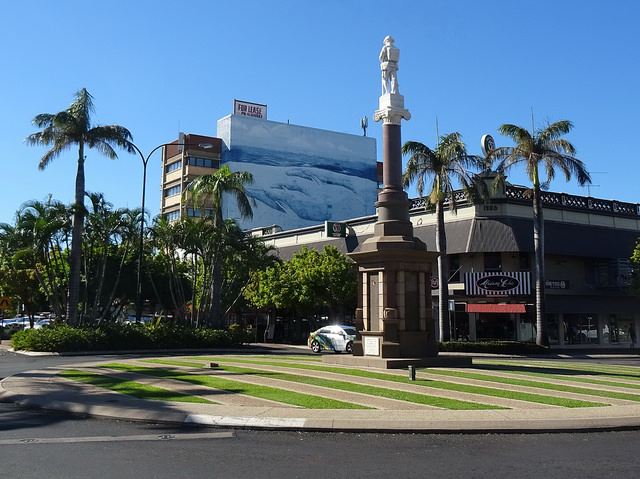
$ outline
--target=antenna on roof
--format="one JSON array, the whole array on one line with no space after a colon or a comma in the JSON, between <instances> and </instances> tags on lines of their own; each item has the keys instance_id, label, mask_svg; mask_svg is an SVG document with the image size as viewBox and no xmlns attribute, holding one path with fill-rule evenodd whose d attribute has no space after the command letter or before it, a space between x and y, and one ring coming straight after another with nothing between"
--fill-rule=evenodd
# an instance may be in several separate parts
<instances>
[{"instance_id":1,"label":"antenna on roof","mask_svg":"<svg viewBox=\"0 0 640 479\"><path fill-rule=\"evenodd\" d=\"M594 188L602 186L600 185L596 185L588 183L579 187L586 188L587 190L587 196L590 197L591 197L591 188ZM596 171L598 172L589 172L590 175L597 174L606 174L609 172L602 172Z\"/></svg>"},{"instance_id":2,"label":"antenna on roof","mask_svg":"<svg viewBox=\"0 0 640 479\"><path fill-rule=\"evenodd\" d=\"M179 132L178 139L178 151L181 152L183 151L184 143L184 134L183 132Z\"/></svg>"}]
</instances>

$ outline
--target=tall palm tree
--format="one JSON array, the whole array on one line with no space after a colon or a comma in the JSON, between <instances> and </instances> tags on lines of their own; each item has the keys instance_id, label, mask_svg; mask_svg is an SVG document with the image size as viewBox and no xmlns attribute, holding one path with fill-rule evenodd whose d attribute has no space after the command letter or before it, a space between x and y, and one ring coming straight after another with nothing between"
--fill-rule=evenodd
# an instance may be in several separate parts
<instances>
[{"instance_id":1,"label":"tall palm tree","mask_svg":"<svg viewBox=\"0 0 640 479\"><path fill-rule=\"evenodd\" d=\"M136 152L131 142L133 136L127 129L119 125L93 126L91 122L91 115L94 111L93 98L84 88L76 93L75 100L67 110L54 114L38 114L31 123L42 130L27 137L26 142L31 145L44 145L52 147L42 157L39 164L39 169L45 169L51 161L73 146L78 145L78 155L73 214L69 280L67 304L67 322L72 325L78 325L78 309L82 248L82 237L84 214L85 177L84 172L85 148L92 148L111 159L118 158L113 146L122 147L131 154Z\"/></svg>"},{"instance_id":2,"label":"tall palm tree","mask_svg":"<svg viewBox=\"0 0 640 479\"><path fill-rule=\"evenodd\" d=\"M472 200L482 195L483 182L468 171L472 168L483 169L485 165L483 158L473 155L468 155L460 134L456 132L440 137L438 144L434 150L419 142L409 141L402 146L403 155L410 155L403 176L403 183L406 188L415 180L418 194L421 198L425 189L429 190L427 194L431 205L435 205L436 215L436 250L439 254L438 258L439 320L439 341L448 341L451 337L448 304L449 296L448 291L449 269L444 218L444 205L447 200L452 212L456 212L459 198L454 194L456 183L461 185L468 199ZM428 178L432 178L431 182L427 184Z\"/></svg>"},{"instance_id":3,"label":"tall palm tree","mask_svg":"<svg viewBox=\"0 0 640 479\"><path fill-rule=\"evenodd\" d=\"M222 209L223 195L229 194L235 197L241 217L244 218L253 218L252 202L246 194L245 186L253 184L254 180L253 175L246 171L231 172L228 165L224 165L213 174L203 175L198 177L189 185L189 191L196 207L205 202L210 202L214 210L214 218L216 226L223 224L223 214Z\"/></svg>"},{"instance_id":4,"label":"tall palm tree","mask_svg":"<svg viewBox=\"0 0 640 479\"><path fill-rule=\"evenodd\" d=\"M583 162L575 158L575 148L570 142L560 137L571 131L573 124L565 119L551 124L547 123L544 129L538 129L531 133L525 128L510 124L504 124L497 130L503 135L513 140L516 146L498 148L491 153L490 158L498 160L496 184L504 181L506 172L515 165L523 164L532 185L533 223L535 267L536 313L536 344L545 346L549 344L546 317L546 307L544 291L545 272L544 257L544 223L541 191L555 176L556 169L560 170L568 182L574 174L579 184L584 185L591 182L591 178ZM543 184L540 179L542 169L546 175L546 180Z\"/></svg>"},{"instance_id":5,"label":"tall palm tree","mask_svg":"<svg viewBox=\"0 0 640 479\"><path fill-rule=\"evenodd\" d=\"M254 183L253 175L247 171L231 172L228 166L224 165L213 174L200 176L192 182L189 188L189 192L192 196L195 208L201 203L209 203L214 211L214 228L224 230L224 222L222 209L223 198L225 194L235 197L241 217L246 218L253 218L252 202L246 194L245 186ZM211 296L210 325L214 327L221 327L221 272L223 257L224 245L219 243L212 266L212 283ZM224 239L224 234L218 236Z\"/></svg>"}]
</instances>

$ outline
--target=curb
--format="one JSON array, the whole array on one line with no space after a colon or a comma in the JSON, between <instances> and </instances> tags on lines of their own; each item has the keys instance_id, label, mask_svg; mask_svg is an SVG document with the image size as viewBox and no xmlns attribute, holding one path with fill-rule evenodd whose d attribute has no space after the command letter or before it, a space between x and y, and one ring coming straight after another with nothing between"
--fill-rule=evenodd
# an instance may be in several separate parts
<instances>
[{"instance_id":1,"label":"curb","mask_svg":"<svg viewBox=\"0 0 640 479\"><path fill-rule=\"evenodd\" d=\"M640 429L640 404L569 409L563 408L488 410L314 410L291 407L214 405L145 400L83 384L69 383L56 377L57 371L71 367L67 366L30 371L5 378L0 383L0 402L14 403L23 407L129 421L220 428L295 431L379 433L421 433L425 434L446 433L536 433L606 431Z\"/></svg>"}]
</instances>

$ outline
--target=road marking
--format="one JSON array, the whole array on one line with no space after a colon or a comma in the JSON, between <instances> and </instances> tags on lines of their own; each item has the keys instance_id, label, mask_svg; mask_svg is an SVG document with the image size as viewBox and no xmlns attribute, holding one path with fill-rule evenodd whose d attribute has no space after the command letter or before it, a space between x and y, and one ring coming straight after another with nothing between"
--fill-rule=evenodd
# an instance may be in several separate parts
<instances>
[{"instance_id":1,"label":"road marking","mask_svg":"<svg viewBox=\"0 0 640 479\"><path fill-rule=\"evenodd\" d=\"M104 442L121 442L144 441L166 441L185 440L208 439L221 439L234 437L234 432L218 432L216 433L173 434L140 435L124 436L108 436L53 438L29 438L7 439L0 440L0 445L44 444L65 443Z\"/></svg>"}]
</instances>

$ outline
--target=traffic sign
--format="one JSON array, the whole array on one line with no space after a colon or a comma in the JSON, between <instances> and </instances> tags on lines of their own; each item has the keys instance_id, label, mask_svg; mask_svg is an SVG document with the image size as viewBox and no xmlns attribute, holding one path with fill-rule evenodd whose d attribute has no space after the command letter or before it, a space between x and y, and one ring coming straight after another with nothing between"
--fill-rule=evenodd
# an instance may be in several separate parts
<instances>
[{"instance_id":1,"label":"traffic sign","mask_svg":"<svg viewBox=\"0 0 640 479\"><path fill-rule=\"evenodd\" d=\"M10 298L5 296L4 297L0 297L0 309L5 310L10 308L12 304L12 302Z\"/></svg>"}]
</instances>

